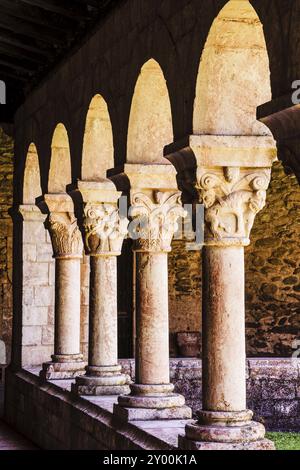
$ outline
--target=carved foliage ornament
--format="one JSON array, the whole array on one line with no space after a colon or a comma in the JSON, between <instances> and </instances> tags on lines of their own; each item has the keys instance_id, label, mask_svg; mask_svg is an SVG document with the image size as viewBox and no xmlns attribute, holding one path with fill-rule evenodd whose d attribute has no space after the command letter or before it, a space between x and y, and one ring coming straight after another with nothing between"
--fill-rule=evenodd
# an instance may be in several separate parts
<instances>
[{"instance_id":1,"label":"carved foliage ornament","mask_svg":"<svg viewBox=\"0 0 300 470\"><path fill-rule=\"evenodd\" d=\"M81 233L78 227L76 218L73 213L67 212L63 213L50 213L47 223L51 238L54 253L54 257L58 258L71 257L77 257L82 255L83 246Z\"/></svg>"},{"instance_id":2,"label":"carved foliage ornament","mask_svg":"<svg viewBox=\"0 0 300 470\"><path fill-rule=\"evenodd\" d=\"M186 211L182 208L180 193L166 192L162 192L156 191L152 198L144 193L137 193L132 196L132 204L130 214L133 219L131 226L132 229L130 235L135 241L135 251L159 252L171 251L171 242L174 234L178 229L178 219L187 215Z\"/></svg>"},{"instance_id":3,"label":"carved foliage ornament","mask_svg":"<svg viewBox=\"0 0 300 470\"><path fill-rule=\"evenodd\" d=\"M207 170L201 169L198 173L198 188L202 202L205 207L205 238L206 244L236 244L245 245L249 244L249 238L256 214L265 206L266 198L266 191L270 181L271 169L253 169L230 167L225 167Z\"/></svg>"},{"instance_id":4,"label":"carved foliage ornament","mask_svg":"<svg viewBox=\"0 0 300 470\"><path fill-rule=\"evenodd\" d=\"M92 255L116 254L120 254L124 238L127 234L127 228L129 222L127 218L120 218L117 205L104 203L98 204L86 204L84 208L84 220L83 224L85 235L85 244L87 252Z\"/></svg>"}]
</instances>

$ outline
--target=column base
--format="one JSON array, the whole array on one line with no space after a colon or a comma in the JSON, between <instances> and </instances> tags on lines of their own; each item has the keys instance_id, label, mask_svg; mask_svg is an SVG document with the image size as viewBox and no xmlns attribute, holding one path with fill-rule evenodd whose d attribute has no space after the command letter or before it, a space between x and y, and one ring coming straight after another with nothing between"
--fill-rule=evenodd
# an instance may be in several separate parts
<instances>
[{"instance_id":1,"label":"column base","mask_svg":"<svg viewBox=\"0 0 300 470\"><path fill-rule=\"evenodd\" d=\"M40 378L43 380L52 380L69 379L73 379L84 374L85 370L86 363L82 360L83 356L80 354L76 355L53 355L52 358L54 360L43 364L40 373Z\"/></svg>"},{"instance_id":2,"label":"column base","mask_svg":"<svg viewBox=\"0 0 300 470\"><path fill-rule=\"evenodd\" d=\"M272 442L265 438L265 427L260 423L251 421L253 413L249 410L238 412L224 412L202 411L198 412L198 421L186 425L185 432L185 436L180 436L179 441L179 448L187 450L274 450L275 446Z\"/></svg>"},{"instance_id":3,"label":"column base","mask_svg":"<svg viewBox=\"0 0 300 470\"><path fill-rule=\"evenodd\" d=\"M252 450L256 451L263 450L267 451L276 450L273 442L267 439L263 439L256 441L248 441L237 443L206 442L194 441L188 439L184 436L178 436L178 448L182 450L189 450L193 451L198 450L244 450L248 451Z\"/></svg>"},{"instance_id":4,"label":"column base","mask_svg":"<svg viewBox=\"0 0 300 470\"><path fill-rule=\"evenodd\" d=\"M122 395L118 397L118 404L114 404L114 414L123 420L127 421L148 420L171 419L190 419L192 416L192 412L190 408L185 405L185 400L183 396L175 393L172 393L174 388L173 384L155 385L132 384L130 387L131 391L131 395Z\"/></svg>"},{"instance_id":5,"label":"column base","mask_svg":"<svg viewBox=\"0 0 300 470\"><path fill-rule=\"evenodd\" d=\"M129 383L131 378L127 375L121 373L121 366L117 365L118 366L87 366L85 375L76 378L76 383L72 385L72 391L78 395L94 395L98 396L105 395L125 395L130 393Z\"/></svg>"}]
</instances>

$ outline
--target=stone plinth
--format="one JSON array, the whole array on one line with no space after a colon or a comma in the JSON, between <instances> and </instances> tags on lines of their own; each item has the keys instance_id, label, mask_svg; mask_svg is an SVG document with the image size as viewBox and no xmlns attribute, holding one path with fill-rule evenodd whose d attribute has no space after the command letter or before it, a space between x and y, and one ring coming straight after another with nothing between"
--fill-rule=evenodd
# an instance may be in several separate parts
<instances>
[{"instance_id":1,"label":"stone plinth","mask_svg":"<svg viewBox=\"0 0 300 470\"><path fill-rule=\"evenodd\" d=\"M72 379L81 375L84 373L84 364L83 360L82 355L74 356L73 358L71 354L66 362L60 362L62 358L56 356L52 356L53 362L43 363L41 372L40 373L40 377L44 380Z\"/></svg>"}]
</instances>

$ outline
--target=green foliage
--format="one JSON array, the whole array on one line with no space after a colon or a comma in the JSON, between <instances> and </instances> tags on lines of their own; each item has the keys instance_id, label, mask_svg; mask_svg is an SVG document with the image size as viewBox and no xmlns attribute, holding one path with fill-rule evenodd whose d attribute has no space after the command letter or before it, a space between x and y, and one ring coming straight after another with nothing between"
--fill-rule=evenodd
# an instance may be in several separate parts
<instances>
[{"instance_id":1,"label":"green foliage","mask_svg":"<svg viewBox=\"0 0 300 470\"><path fill-rule=\"evenodd\" d=\"M298 433L276 432L270 432L265 436L274 442L277 450L300 450L300 432Z\"/></svg>"}]
</instances>

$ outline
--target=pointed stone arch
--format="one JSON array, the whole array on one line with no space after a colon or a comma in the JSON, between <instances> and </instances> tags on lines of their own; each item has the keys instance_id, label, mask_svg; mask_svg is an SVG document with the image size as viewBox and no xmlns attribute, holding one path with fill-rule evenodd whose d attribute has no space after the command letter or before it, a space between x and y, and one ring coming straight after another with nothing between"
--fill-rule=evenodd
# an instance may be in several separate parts
<instances>
[{"instance_id":1,"label":"pointed stone arch","mask_svg":"<svg viewBox=\"0 0 300 470\"><path fill-rule=\"evenodd\" d=\"M266 126L256 120L256 106L271 100L270 70L267 49L262 25L257 14L248 0L230 0L224 7L214 21L211 28L201 57L196 87L196 95L194 105L193 134L236 135L266 135L270 134Z\"/></svg>"},{"instance_id":2,"label":"pointed stone arch","mask_svg":"<svg viewBox=\"0 0 300 470\"><path fill-rule=\"evenodd\" d=\"M38 155L37 149L34 143L31 143L29 146L26 158L23 187L23 204L34 204L37 197L41 196L42 192L41 186L40 171Z\"/></svg>"},{"instance_id":3,"label":"pointed stone arch","mask_svg":"<svg viewBox=\"0 0 300 470\"><path fill-rule=\"evenodd\" d=\"M163 156L163 147L173 140L173 132L171 108L168 90L165 78L160 65L153 59L150 60L144 64L136 83L131 107L128 130L127 149L127 163L167 163Z\"/></svg>"},{"instance_id":4,"label":"pointed stone arch","mask_svg":"<svg viewBox=\"0 0 300 470\"><path fill-rule=\"evenodd\" d=\"M83 145L82 160L81 175L83 181L96 181L105 178L107 170L114 166L114 154L113 135L111 122L107 104L103 97L97 93L92 99L87 113Z\"/></svg>"},{"instance_id":5,"label":"pointed stone arch","mask_svg":"<svg viewBox=\"0 0 300 470\"><path fill-rule=\"evenodd\" d=\"M55 128L52 140L51 149L51 158L49 174L48 185L48 192L53 193L64 193L66 190L66 185L70 184L72 179L71 168L71 160L69 144L69 140L67 131L65 127L61 122Z\"/></svg>"}]
</instances>

